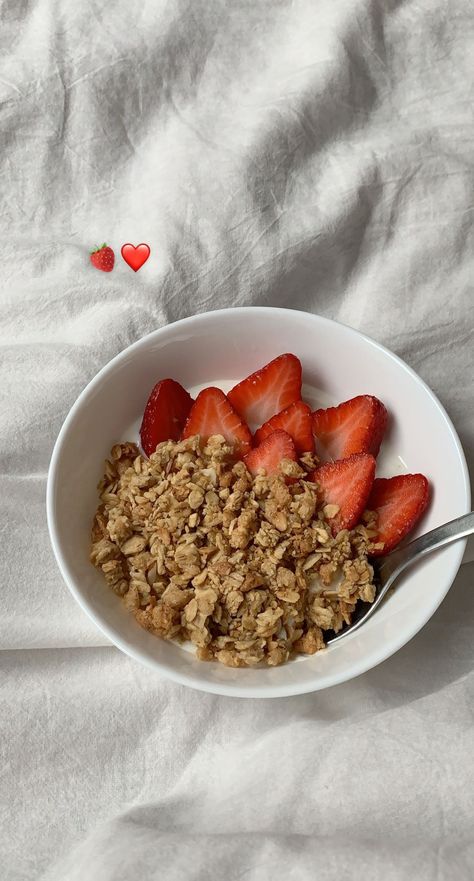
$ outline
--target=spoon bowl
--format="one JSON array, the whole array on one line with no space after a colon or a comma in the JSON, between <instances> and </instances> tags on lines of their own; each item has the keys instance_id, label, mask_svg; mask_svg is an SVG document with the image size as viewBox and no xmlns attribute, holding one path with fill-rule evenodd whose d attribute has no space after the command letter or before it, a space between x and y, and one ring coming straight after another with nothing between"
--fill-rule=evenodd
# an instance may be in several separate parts
<instances>
[{"instance_id":1,"label":"spoon bowl","mask_svg":"<svg viewBox=\"0 0 474 881\"><path fill-rule=\"evenodd\" d=\"M434 529L381 558L373 558L371 562L374 569L374 582L376 586L376 596L372 603L359 603L353 621L332 637L326 640L327 644L333 644L362 626L371 617L393 587L395 582L405 569L413 563L430 553L444 546L474 533L474 511L453 520Z\"/></svg>"}]
</instances>

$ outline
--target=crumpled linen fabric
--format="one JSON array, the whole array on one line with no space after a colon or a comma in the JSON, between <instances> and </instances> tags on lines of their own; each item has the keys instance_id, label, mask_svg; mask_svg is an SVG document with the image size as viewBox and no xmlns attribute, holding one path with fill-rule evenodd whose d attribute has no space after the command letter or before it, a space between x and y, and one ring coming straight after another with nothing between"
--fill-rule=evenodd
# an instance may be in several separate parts
<instances>
[{"instance_id":1,"label":"crumpled linen fabric","mask_svg":"<svg viewBox=\"0 0 474 881\"><path fill-rule=\"evenodd\" d=\"M307 310L350 324L387 345L418 371L444 403L460 435L471 469L474 464L473 349L473 174L472 71L474 12L468 0L234 0L148 0L140 5L5 0L0 9L1 310L0 315L0 701L0 875L9 881L127 881L131 879L329 879L470 881L474 873L472 833L474 569L470 550L448 597L423 631L395 656L360 678L322 693L277 701L246 701L201 694L176 685L136 664L109 645L74 603L59 575L49 544L45 515L45 482L51 451L62 421L81 389L112 356L153 329L196 312L237 305L270 305ZM121 261L120 246L127 241L150 244L151 258L136 275ZM116 269L106 276L89 266L88 251L105 240L116 250Z\"/></svg>"}]
</instances>

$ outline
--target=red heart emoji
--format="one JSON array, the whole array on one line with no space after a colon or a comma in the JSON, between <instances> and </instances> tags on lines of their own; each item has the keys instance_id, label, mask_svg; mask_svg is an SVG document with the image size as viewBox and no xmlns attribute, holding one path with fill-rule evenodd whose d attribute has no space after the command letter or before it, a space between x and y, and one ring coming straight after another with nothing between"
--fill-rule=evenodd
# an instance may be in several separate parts
<instances>
[{"instance_id":1,"label":"red heart emoji","mask_svg":"<svg viewBox=\"0 0 474 881\"><path fill-rule=\"evenodd\" d=\"M135 246L129 243L127 243L122 246L121 251L122 256L125 262L136 272L141 268L148 259L150 254L150 247L146 244L142 243L137 246Z\"/></svg>"}]
</instances>

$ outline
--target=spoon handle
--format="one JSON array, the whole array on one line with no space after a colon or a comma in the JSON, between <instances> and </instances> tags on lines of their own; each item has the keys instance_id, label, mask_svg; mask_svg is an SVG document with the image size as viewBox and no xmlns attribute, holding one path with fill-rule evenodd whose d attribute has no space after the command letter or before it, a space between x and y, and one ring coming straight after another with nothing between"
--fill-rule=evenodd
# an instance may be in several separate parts
<instances>
[{"instance_id":1,"label":"spoon handle","mask_svg":"<svg viewBox=\"0 0 474 881\"><path fill-rule=\"evenodd\" d=\"M393 551L384 558L380 565L380 573L384 581L391 576L402 571L407 566L415 560L423 557L427 554L452 542L474 533L474 512L470 512L436 528L422 535L403 547Z\"/></svg>"}]
</instances>

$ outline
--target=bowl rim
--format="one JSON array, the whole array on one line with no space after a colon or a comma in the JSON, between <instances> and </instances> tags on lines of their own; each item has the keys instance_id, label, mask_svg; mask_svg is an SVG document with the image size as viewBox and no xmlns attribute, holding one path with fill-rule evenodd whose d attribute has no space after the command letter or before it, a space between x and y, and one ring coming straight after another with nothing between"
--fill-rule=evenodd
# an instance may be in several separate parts
<instances>
[{"instance_id":1,"label":"bowl rim","mask_svg":"<svg viewBox=\"0 0 474 881\"><path fill-rule=\"evenodd\" d=\"M78 588L62 552L55 507L57 466L70 426L85 400L121 360L145 345L152 338L171 328L182 328L218 316L243 315L251 313L272 314L285 318L290 313L309 320L315 319L324 325L338 325L382 353L395 363L422 387L445 421L458 455L463 479L464 510L459 515L470 512L471 496L469 473L465 454L453 423L444 407L426 382L400 357L371 337L344 323L318 314L289 308L266 306L240 306L206 311L174 321L157 328L126 347L105 364L81 391L66 416L54 445L47 474L46 511L49 536L58 567L69 590L78 604L109 641L127 655L171 680L203 692L238 698L280 698L315 692L349 681L374 668L400 650L425 626L441 604L452 585L461 565L467 541L463 539L453 545L453 553L457 551L453 571L441 593L436 595L435 601L427 605L425 612L414 626L404 631L402 639L390 643L389 649L383 644L378 652L352 665L349 671L335 674L332 682L277 685L248 686L202 681L177 671L158 660L149 658L136 646L131 645L92 609Z\"/></svg>"}]
</instances>

